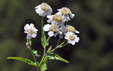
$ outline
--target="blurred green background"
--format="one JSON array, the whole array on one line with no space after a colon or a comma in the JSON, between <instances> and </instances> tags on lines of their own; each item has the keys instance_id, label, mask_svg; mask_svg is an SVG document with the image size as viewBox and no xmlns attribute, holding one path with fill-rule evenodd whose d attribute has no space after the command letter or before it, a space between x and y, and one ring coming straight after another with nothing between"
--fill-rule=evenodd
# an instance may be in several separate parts
<instances>
[{"instance_id":1,"label":"blurred green background","mask_svg":"<svg viewBox=\"0 0 113 71\"><path fill-rule=\"evenodd\" d=\"M7 60L7 57L11 56L15 56L27 58L33 60L31 55L25 44L26 42L26 34L24 34L24 30L23 28L25 24L34 23L37 29L39 30L36 39L32 39L32 49L36 49L41 54L43 53L43 49L40 42L41 33L40 30L41 17L35 12L35 7L43 2L47 2L52 8L53 9L53 13L52 14L56 13L58 8L64 7L68 7L75 15L75 17L70 21L66 23L72 25L81 33L78 35L80 38L80 42L75 45L76 46L69 45L54 52L71 62L68 64L58 61L49 61L48 64L48 70L46 71L113 71L113 0L0 0L0 71L36 71L36 68L25 63L20 61L12 60ZM50 42L50 45L54 45L52 46L54 47L58 39L58 37L55 38L53 37ZM48 19L45 19L44 23L47 24L46 20ZM40 60L40 57L36 59Z\"/></svg>"}]
</instances>

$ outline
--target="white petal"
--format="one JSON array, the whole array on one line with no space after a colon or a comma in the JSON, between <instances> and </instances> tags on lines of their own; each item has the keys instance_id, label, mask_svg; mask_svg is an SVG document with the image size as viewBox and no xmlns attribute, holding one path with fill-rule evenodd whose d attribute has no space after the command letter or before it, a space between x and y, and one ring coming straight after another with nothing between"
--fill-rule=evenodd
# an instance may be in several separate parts
<instances>
[{"instance_id":1,"label":"white petal","mask_svg":"<svg viewBox=\"0 0 113 71\"><path fill-rule=\"evenodd\" d=\"M60 12L55 13L62 16L62 13Z\"/></svg>"},{"instance_id":2,"label":"white petal","mask_svg":"<svg viewBox=\"0 0 113 71\"><path fill-rule=\"evenodd\" d=\"M50 15L51 14L53 10L52 9L49 5L50 9L49 10ZM49 15L49 14L48 13L48 15Z\"/></svg>"},{"instance_id":3,"label":"white petal","mask_svg":"<svg viewBox=\"0 0 113 71\"><path fill-rule=\"evenodd\" d=\"M55 25L59 24L55 21L52 21L51 24L57 24Z\"/></svg>"},{"instance_id":4,"label":"white petal","mask_svg":"<svg viewBox=\"0 0 113 71\"><path fill-rule=\"evenodd\" d=\"M51 19L47 20L48 23L50 23L54 20L49 20Z\"/></svg>"},{"instance_id":5,"label":"white petal","mask_svg":"<svg viewBox=\"0 0 113 71\"><path fill-rule=\"evenodd\" d=\"M64 38L68 40L69 39L66 35Z\"/></svg>"},{"instance_id":6,"label":"white petal","mask_svg":"<svg viewBox=\"0 0 113 71\"><path fill-rule=\"evenodd\" d=\"M80 38L79 37L75 37L75 41L78 42L79 42Z\"/></svg>"},{"instance_id":7,"label":"white petal","mask_svg":"<svg viewBox=\"0 0 113 71\"><path fill-rule=\"evenodd\" d=\"M24 33L29 33L26 31L24 31Z\"/></svg>"},{"instance_id":8,"label":"white petal","mask_svg":"<svg viewBox=\"0 0 113 71\"><path fill-rule=\"evenodd\" d=\"M37 35L37 33L34 33L31 35L34 39Z\"/></svg>"},{"instance_id":9,"label":"white petal","mask_svg":"<svg viewBox=\"0 0 113 71\"><path fill-rule=\"evenodd\" d=\"M69 20L70 20L69 16L68 14L66 18Z\"/></svg>"},{"instance_id":10,"label":"white petal","mask_svg":"<svg viewBox=\"0 0 113 71\"><path fill-rule=\"evenodd\" d=\"M61 11L61 9L56 9L59 11Z\"/></svg>"},{"instance_id":11,"label":"white petal","mask_svg":"<svg viewBox=\"0 0 113 71\"><path fill-rule=\"evenodd\" d=\"M71 44L74 45L75 45L75 41L72 41Z\"/></svg>"},{"instance_id":12,"label":"white petal","mask_svg":"<svg viewBox=\"0 0 113 71\"><path fill-rule=\"evenodd\" d=\"M27 24L24 26L24 30L26 30L30 28L29 24Z\"/></svg>"},{"instance_id":13,"label":"white petal","mask_svg":"<svg viewBox=\"0 0 113 71\"><path fill-rule=\"evenodd\" d=\"M70 17L73 18L74 18L75 15L70 12Z\"/></svg>"},{"instance_id":14,"label":"white petal","mask_svg":"<svg viewBox=\"0 0 113 71\"><path fill-rule=\"evenodd\" d=\"M79 31L75 30L75 33L78 33L76 34L81 33Z\"/></svg>"},{"instance_id":15,"label":"white petal","mask_svg":"<svg viewBox=\"0 0 113 71\"><path fill-rule=\"evenodd\" d=\"M40 14L42 10L39 5L37 9L36 7L36 11L35 9L36 13Z\"/></svg>"},{"instance_id":16,"label":"white petal","mask_svg":"<svg viewBox=\"0 0 113 71\"><path fill-rule=\"evenodd\" d=\"M43 10L40 12L40 16L44 16L43 17L46 15L44 11Z\"/></svg>"},{"instance_id":17,"label":"white petal","mask_svg":"<svg viewBox=\"0 0 113 71\"><path fill-rule=\"evenodd\" d=\"M37 32L39 30L34 27L33 30L35 32Z\"/></svg>"},{"instance_id":18,"label":"white petal","mask_svg":"<svg viewBox=\"0 0 113 71\"><path fill-rule=\"evenodd\" d=\"M63 22L68 21L70 20L69 15L65 16L63 14L62 19L63 17Z\"/></svg>"},{"instance_id":19,"label":"white petal","mask_svg":"<svg viewBox=\"0 0 113 71\"><path fill-rule=\"evenodd\" d=\"M47 15L47 18L52 18L54 16L50 15Z\"/></svg>"},{"instance_id":20,"label":"white petal","mask_svg":"<svg viewBox=\"0 0 113 71\"><path fill-rule=\"evenodd\" d=\"M54 32L50 31L49 30L48 34L51 38L54 34Z\"/></svg>"},{"instance_id":21,"label":"white petal","mask_svg":"<svg viewBox=\"0 0 113 71\"><path fill-rule=\"evenodd\" d=\"M43 30L45 31L49 31L51 29L49 29L51 25L50 24L46 24L45 26L44 24Z\"/></svg>"},{"instance_id":22,"label":"white petal","mask_svg":"<svg viewBox=\"0 0 113 71\"><path fill-rule=\"evenodd\" d=\"M30 27L32 27L33 29L34 25L33 23L32 23L30 23Z\"/></svg>"}]
</instances>

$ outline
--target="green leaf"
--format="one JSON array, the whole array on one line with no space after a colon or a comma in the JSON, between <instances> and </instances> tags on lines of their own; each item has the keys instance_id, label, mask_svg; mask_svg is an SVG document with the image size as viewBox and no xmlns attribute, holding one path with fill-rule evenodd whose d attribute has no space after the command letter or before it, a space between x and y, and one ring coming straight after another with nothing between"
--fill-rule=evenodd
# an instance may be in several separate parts
<instances>
[{"instance_id":1,"label":"green leaf","mask_svg":"<svg viewBox=\"0 0 113 71\"><path fill-rule=\"evenodd\" d=\"M37 57L41 57L40 56L36 50L32 50L33 54Z\"/></svg>"},{"instance_id":2,"label":"green leaf","mask_svg":"<svg viewBox=\"0 0 113 71\"><path fill-rule=\"evenodd\" d=\"M44 31L42 31L42 35L41 40L42 42L41 43L44 48L49 45L46 39L46 36Z\"/></svg>"},{"instance_id":3,"label":"green leaf","mask_svg":"<svg viewBox=\"0 0 113 71\"><path fill-rule=\"evenodd\" d=\"M35 62L34 62L28 59L27 59L20 57L9 57L6 59L13 59L22 61L28 63L30 65L37 66L35 67L39 66L36 64L40 64Z\"/></svg>"},{"instance_id":4,"label":"green leaf","mask_svg":"<svg viewBox=\"0 0 113 71\"><path fill-rule=\"evenodd\" d=\"M51 60L59 60L66 63L70 63L69 62L58 55L53 53L49 53L51 54L47 54L47 57Z\"/></svg>"},{"instance_id":5,"label":"green leaf","mask_svg":"<svg viewBox=\"0 0 113 71\"><path fill-rule=\"evenodd\" d=\"M47 51L48 54L51 50L52 48L52 46L49 46L48 50Z\"/></svg>"},{"instance_id":6,"label":"green leaf","mask_svg":"<svg viewBox=\"0 0 113 71\"><path fill-rule=\"evenodd\" d=\"M44 71L47 70L47 64L45 63L44 62L41 66L41 67L40 71Z\"/></svg>"}]
</instances>

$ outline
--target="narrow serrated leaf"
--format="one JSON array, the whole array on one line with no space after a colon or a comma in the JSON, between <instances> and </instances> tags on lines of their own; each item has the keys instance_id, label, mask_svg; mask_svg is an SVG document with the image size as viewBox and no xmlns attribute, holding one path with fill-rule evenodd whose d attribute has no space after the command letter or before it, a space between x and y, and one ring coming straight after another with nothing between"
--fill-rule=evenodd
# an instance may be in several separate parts
<instances>
[{"instance_id":1,"label":"narrow serrated leaf","mask_svg":"<svg viewBox=\"0 0 113 71\"><path fill-rule=\"evenodd\" d=\"M68 63L70 62L64 59L58 55L53 53L49 54L46 56L51 60L59 60L66 63Z\"/></svg>"},{"instance_id":2,"label":"narrow serrated leaf","mask_svg":"<svg viewBox=\"0 0 113 71\"><path fill-rule=\"evenodd\" d=\"M19 60L25 62L30 65L37 66L35 67L39 66L36 64L40 64L37 62L37 63L30 60L26 58L18 57L9 57L6 59L10 59Z\"/></svg>"}]
</instances>

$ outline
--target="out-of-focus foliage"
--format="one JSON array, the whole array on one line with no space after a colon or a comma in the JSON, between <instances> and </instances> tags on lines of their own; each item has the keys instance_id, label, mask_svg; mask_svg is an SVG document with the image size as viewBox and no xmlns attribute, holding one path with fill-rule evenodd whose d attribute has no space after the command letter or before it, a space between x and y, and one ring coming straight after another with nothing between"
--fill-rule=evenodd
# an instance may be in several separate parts
<instances>
[{"instance_id":1,"label":"out-of-focus foliage","mask_svg":"<svg viewBox=\"0 0 113 71\"><path fill-rule=\"evenodd\" d=\"M0 0L0 71L36 71L36 67L30 66L23 62L14 60L7 60L7 57L11 56L14 57L14 56L19 57L28 58L31 60L33 60L29 51L26 47L25 42L26 44L26 34L24 34L24 32L23 28L26 23L34 23L37 29L39 30L38 35L36 39L32 39L32 49L38 50L39 55L40 54L44 53L42 51L43 49L40 42L41 40L40 26L41 22L41 17L37 16L39 15L35 13L35 7L43 2L48 2L46 3L50 4L53 9L53 14L57 12L57 8L58 9L64 6L69 7L71 11L75 14L75 17L70 21L66 23L68 24L72 24L76 29L80 31L79 38L80 36L80 42L74 46L70 45L67 46L57 50L55 53L57 53L62 57L70 62L69 64L66 64L62 62L58 61L49 61L48 64L48 70L46 71L113 71L113 1L111 0L39 0ZM54 47L57 41L58 37L57 38L53 38L50 40L50 44ZM47 23L46 21L45 19L45 23Z\"/></svg>"}]
</instances>

